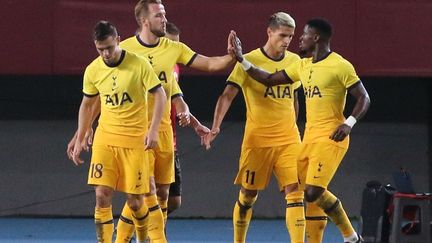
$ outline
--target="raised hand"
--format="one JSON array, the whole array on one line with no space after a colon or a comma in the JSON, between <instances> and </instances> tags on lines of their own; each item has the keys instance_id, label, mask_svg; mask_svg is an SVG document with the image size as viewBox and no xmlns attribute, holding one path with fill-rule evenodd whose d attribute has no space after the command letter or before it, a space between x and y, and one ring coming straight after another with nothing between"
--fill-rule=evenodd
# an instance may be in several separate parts
<instances>
[{"instance_id":1,"label":"raised hand","mask_svg":"<svg viewBox=\"0 0 432 243\"><path fill-rule=\"evenodd\" d=\"M231 35L232 35L231 39L231 43L233 50L235 56L238 62L242 62L244 58L243 57L242 51L242 47L240 39L237 37L236 32L232 30L230 34Z\"/></svg>"}]
</instances>

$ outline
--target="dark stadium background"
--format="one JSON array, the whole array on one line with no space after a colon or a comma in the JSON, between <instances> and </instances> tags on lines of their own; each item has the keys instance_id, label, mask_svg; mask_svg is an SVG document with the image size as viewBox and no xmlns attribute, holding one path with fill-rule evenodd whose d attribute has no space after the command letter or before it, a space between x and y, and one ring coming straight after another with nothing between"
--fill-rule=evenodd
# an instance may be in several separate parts
<instances>
[{"instance_id":1,"label":"dark stadium background","mask_svg":"<svg viewBox=\"0 0 432 243\"><path fill-rule=\"evenodd\" d=\"M368 114L353 130L351 147L331 187L342 199L350 215L357 216L360 210L361 192L368 180L376 179L386 183L392 183L391 174L404 166L412 175L417 191L431 191L431 144L432 64L431 57L432 2L425 0L404 1L400 0L375 1L371 0L335 1L254 0L182 1L166 0L167 19L180 26L182 41L199 53L207 55L221 55L225 53L227 36L231 29L236 30L242 41L245 52L264 45L267 38L266 33L267 18L272 12L283 11L290 13L297 22L296 36L290 46L290 51L296 51L304 23L311 17L326 17L334 26L332 49L352 62L369 92L372 103ZM93 25L100 19L109 20L117 26L123 39L132 35L137 27L133 13L134 1L95 0L89 1L70 0L16 1L1 0L0 16L2 16L0 46L2 57L0 61L0 184L0 215L34 215L79 216L92 214L93 195L86 184L87 166L75 168L65 155L66 144L75 130L77 113L81 99L82 74L87 64L97 55L91 37ZM179 140L184 174L184 206L176 213L180 217L230 217L232 205L237 195L237 188L231 184L236 172L245 113L243 100L239 96L227 116L221 133L210 152L203 151L190 130L180 130ZM181 68L181 86L193 113L210 127L216 98L222 92L226 78L230 71L212 74ZM276 191L276 187L273 182L268 191L263 194L257 205L257 217L280 217L284 215L282 198ZM304 107L301 102L300 127L304 124ZM353 100L348 98L347 112L351 111Z\"/></svg>"}]
</instances>

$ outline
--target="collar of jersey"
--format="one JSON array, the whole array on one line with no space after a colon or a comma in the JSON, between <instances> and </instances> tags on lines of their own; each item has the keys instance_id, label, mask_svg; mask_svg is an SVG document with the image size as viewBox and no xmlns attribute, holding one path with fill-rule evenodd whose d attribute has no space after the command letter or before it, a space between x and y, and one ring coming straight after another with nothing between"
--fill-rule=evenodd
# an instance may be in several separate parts
<instances>
[{"instance_id":1,"label":"collar of jersey","mask_svg":"<svg viewBox=\"0 0 432 243\"><path fill-rule=\"evenodd\" d=\"M312 59L312 63L315 64L324 60L328 58L333 52L331 50L328 54L327 52L327 56L326 54L324 57L317 61L313 61L313 57Z\"/></svg>"},{"instance_id":2,"label":"collar of jersey","mask_svg":"<svg viewBox=\"0 0 432 243\"><path fill-rule=\"evenodd\" d=\"M285 55L285 52L280 58L276 59L275 59L269 56L265 51L263 47L260 47L260 49L264 56L268 58L273 61L278 62L284 59Z\"/></svg>"},{"instance_id":3,"label":"collar of jersey","mask_svg":"<svg viewBox=\"0 0 432 243\"><path fill-rule=\"evenodd\" d=\"M136 35L137 40L142 46L150 48L153 48L158 46L160 42L160 37L157 43L152 45L151 44L147 44L143 41L141 39L139 36L140 35Z\"/></svg>"},{"instance_id":4,"label":"collar of jersey","mask_svg":"<svg viewBox=\"0 0 432 243\"><path fill-rule=\"evenodd\" d=\"M113 64L109 64L105 63L105 60L104 62L106 66L107 64L107 66L112 68L115 67L119 66L121 64L125 57L126 51L124 50L122 50L121 56L118 62Z\"/></svg>"}]
</instances>

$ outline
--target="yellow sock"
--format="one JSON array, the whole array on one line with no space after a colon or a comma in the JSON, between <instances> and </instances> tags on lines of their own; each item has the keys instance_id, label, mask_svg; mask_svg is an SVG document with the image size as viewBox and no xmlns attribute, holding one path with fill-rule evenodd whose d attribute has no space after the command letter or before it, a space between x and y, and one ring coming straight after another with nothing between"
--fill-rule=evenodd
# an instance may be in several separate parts
<instances>
[{"instance_id":1,"label":"yellow sock","mask_svg":"<svg viewBox=\"0 0 432 243\"><path fill-rule=\"evenodd\" d=\"M165 243L167 242L165 237L164 228L164 221L162 212L159 205L158 204L157 200L156 195L152 195L150 196L146 196L144 197L144 201L147 206L149 210L149 214L148 235L152 243Z\"/></svg>"},{"instance_id":2,"label":"yellow sock","mask_svg":"<svg viewBox=\"0 0 432 243\"><path fill-rule=\"evenodd\" d=\"M242 243L246 241L246 236L249 224L251 220L252 214L252 207L256 200L258 196L252 197L254 198L246 197L244 194L240 192L238 201L235 204L233 212L234 239L234 243Z\"/></svg>"},{"instance_id":3,"label":"yellow sock","mask_svg":"<svg viewBox=\"0 0 432 243\"><path fill-rule=\"evenodd\" d=\"M310 243L322 243L324 232L327 222L327 216L322 209L318 207L315 203L307 203L306 214L306 234L307 242Z\"/></svg>"},{"instance_id":4,"label":"yellow sock","mask_svg":"<svg viewBox=\"0 0 432 243\"><path fill-rule=\"evenodd\" d=\"M149 218L149 210L147 206L148 205L143 204L140 209L136 211L132 211L132 217L134 226L135 224L136 237L137 237L136 241L139 242L145 242L147 239L148 234Z\"/></svg>"},{"instance_id":5,"label":"yellow sock","mask_svg":"<svg viewBox=\"0 0 432 243\"><path fill-rule=\"evenodd\" d=\"M167 214L168 208L168 199L164 200L163 200L159 197L157 198L159 205L160 205L164 220L165 225L167 221L167 217L168 213Z\"/></svg>"},{"instance_id":6,"label":"yellow sock","mask_svg":"<svg viewBox=\"0 0 432 243\"><path fill-rule=\"evenodd\" d=\"M102 208L96 207L95 210L94 219L95 217L96 233L98 243L111 243L114 229L112 210L112 206L106 208Z\"/></svg>"},{"instance_id":7,"label":"yellow sock","mask_svg":"<svg viewBox=\"0 0 432 243\"><path fill-rule=\"evenodd\" d=\"M304 197L304 191L295 191L287 194L285 198L287 203L286 206L286 225L289 232L292 243L304 243L305 227L305 220L304 205L303 201Z\"/></svg>"},{"instance_id":8,"label":"yellow sock","mask_svg":"<svg viewBox=\"0 0 432 243\"><path fill-rule=\"evenodd\" d=\"M115 243L119 243L130 242L131 239L133 235L135 228L133 220L132 211L127 204L128 203L125 203L116 228L117 232Z\"/></svg>"},{"instance_id":9,"label":"yellow sock","mask_svg":"<svg viewBox=\"0 0 432 243\"><path fill-rule=\"evenodd\" d=\"M356 233L355 232L349 220L347 215L342 206L341 202L330 192L327 189L315 202L317 206L324 210L324 211L335 224L338 228L344 237L348 237Z\"/></svg>"}]
</instances>

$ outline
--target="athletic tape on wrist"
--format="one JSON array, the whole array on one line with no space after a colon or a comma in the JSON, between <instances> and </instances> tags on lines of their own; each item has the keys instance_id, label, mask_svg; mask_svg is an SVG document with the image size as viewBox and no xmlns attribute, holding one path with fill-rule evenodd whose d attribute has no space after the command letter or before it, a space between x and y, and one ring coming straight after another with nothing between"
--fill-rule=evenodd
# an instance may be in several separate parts
<instances>
[{"instance_id":1,"label":"athletic tape on wrist","mask_svg":"<svg viewBox=\"0 0 432 243\"><path fill-rule=\"evenodd\" d=\"M252 65L250 62L245 59L242 59L244 60L240 63L243 69L246 71L250 69Z\"/></svg>"},{"instance_id":2,"label":"athletic tape on wrist","mask_svg":"<svg viewBox=\"0 0 432 243\"><path fill-rule=\"evenodd\" d=\"M352 128L356 123L357 121L355 117L351 116L349 116L344 123Z\"/></svg>"}]
</instances>

